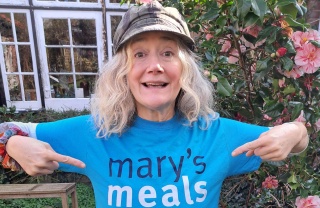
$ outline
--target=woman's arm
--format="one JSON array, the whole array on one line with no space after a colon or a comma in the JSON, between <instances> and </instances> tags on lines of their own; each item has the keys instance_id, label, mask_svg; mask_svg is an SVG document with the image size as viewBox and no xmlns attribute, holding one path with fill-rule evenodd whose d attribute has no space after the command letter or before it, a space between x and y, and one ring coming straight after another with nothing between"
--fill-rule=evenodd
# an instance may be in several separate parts
<instances>
[{"instance_id":1,"label":"woman's arm","mask_svg":"<svg viewBox=\"0 0 320 208\"><path fill-rule=\"evenodd\" d=\"M303 123L299 122L290 122L272 128L268 131L262 134L261 134L259 138L251 142L249 142L235 149L232 153L233 156L236 156L245 152L248 157L253 155L260 156L264 160L275 161L279 161L284 159L291 153L299 153L305 150L308 145L309 139L306 128Z\"/></svg>"},{"instance_id":2,"label":"woman's arm","mask_svg":"<svg viewBox=\"0 0 320 208\"><path fill-rule=\"evenodd\" d=\"M59 167L58 161L59 162L67 163L82 168L85 166L84 163L79 160L63 155L57 153L53 150L49 144L41 141L37 140L36 131L37 123L8 122L0 124L0 154L1 152L0 158L4 167L9 168L13 170L19 170L20 166L30 175L40 175L52 173L56 169Z\"/></svg>"},{"instance_id":3,"label":"woman's arm","mask_svg":"<svg viewBox=\"0 0 320 208\"><path fill-rule=\"evenodd\" d=\"M76 166L80 168L84 168L85 164L81 161L77 159L64 155L59 154L54 151L49 144L30 137L20 136L12 136L8 141L6 145L6 149L8 154L17 161L26 173L33 176L48 174L52 173L54 170L58 169L59 165L58 162L60 162Z\"/></svg>"}]
</instances>

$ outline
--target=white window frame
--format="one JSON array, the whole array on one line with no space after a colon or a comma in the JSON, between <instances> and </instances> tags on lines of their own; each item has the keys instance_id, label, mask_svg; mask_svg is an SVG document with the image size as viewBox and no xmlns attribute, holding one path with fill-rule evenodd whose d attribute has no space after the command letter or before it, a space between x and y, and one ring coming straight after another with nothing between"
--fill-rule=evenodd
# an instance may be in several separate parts
<instances>
[{"instance_id":1,"label":"white window frame","mask_svg":"<svg viewBox=\"0 0 320 208\"><path fill-rule=\"evenodd\" d=\"M21 91L22 101L15 101L7 100L10 98L9 89L8 90L9 85L7 79L7 75L10 75L10 73L6 72L4 60L4 56L0 55L0 63L2 70L2 74L4 89L6 100L6 105L9 106L15 106L17 110L23 110L27 109L36 110L42 108L40 94L38 75L37 67L36 62L36 58L34 44L33 33L30 15L29 10L19 9L20 10L14 9L0 9L0 13L10 13L12 16L12 13L21 13L26 14L27 25L28 29L29 41L26 45L30 45L31 54L32 62L33 72L21 72L21 69L17 72L11 73L14 74L33 75L34 77L35 86L36 94L36 101L24 101L25 93L23 90ZM24 89L22 85L22 80L20 75L20 89ZM0 50L2 54L3 52L3 48L1 43L0 45ZM18 43L14 41L14 45L16 46L22 43L24 42L21 42ZM13 31L16 31L15 24L13 24ZM17 54L17 62L19 59L19 54ZM15 41L16 39L16 34L14 33ZM19 62L18 65L20 65Z\"/></svg>"},{"instance_id":2,"label":"white window frame","mask_svg":"<svg viewBox=\"0 0 320 208\"><path fill-rule=\"evenodd\" d=\"M0 0L0 5L14 5L18 6L19 5L29 5L28 0Z\"/></svg>"},{"instance_id":3,"label":"white window frame","mask_svg":"<svg viewBox=\"0 0 320 208\"><path fill-rule=\"evenodd\" d=\"M102 16L101 12L93 11L87 11L85 16L82 11L67 11L69 12L61 11L35 11L35 18L36 22L40 61L41 65L42 84L44 89L45 105L47 109L51 109L59 111L72 109L77 110L89 109L90 105L90 98L51 98L51 92L48 67L46 50L45 43L45 39L43 23L43 18L66 19L64 18L79 19L95 19L96 25L96 35L97 45L98 61L98 65L99 71L102 67L103 63L103 29Z\"/></svg>"},{"instance_id":4,"label":"white window frame","mask_svg":"<svg viewBox=\"0 0 320 208\"><path fill-rule=\"evenodd\" d=\"M113 55L113 49L112 51L113 42L112 37L111 20L111 16L122 16L122 18L125 13L125 11L123 12L107 12L106 16L107 28L107 39L108 45L107 43L108 48L107 46L108 54L108 59L111 59Z\"/></svg>"},{"instance_id":5,"label":"white window frame","mask_svg":"<svg viewBox=\"0 0 320 208\"><path fill-rule=\"evenodd\" d=\"M33 0L33 4L36 6L40 6L55 7L74 8L72 7L90 8L100 8L102 7L100 1L101 0L97 0L97 3L83 2L78 1L80 0L76 0L79 2L62 2L57 0L51 1L47 1Z\"/></svg>"}]
</instances>

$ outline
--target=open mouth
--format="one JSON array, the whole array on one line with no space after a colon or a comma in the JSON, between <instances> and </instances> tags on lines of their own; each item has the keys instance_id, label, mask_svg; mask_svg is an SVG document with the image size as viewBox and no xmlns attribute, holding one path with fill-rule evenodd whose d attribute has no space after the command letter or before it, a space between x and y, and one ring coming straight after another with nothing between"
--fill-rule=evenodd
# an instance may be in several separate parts
<instances>
[{"instance_id":1,"label":"open mouth","mask_svg":"<svg viewBox=\"0 0 320 208\"><path fill-rule=\"evenodd\" d=\"M153 87L162 88L167 86L169 84L167 83L142 83L144 86L149 88Z\"/></svg>"}]
</instances>

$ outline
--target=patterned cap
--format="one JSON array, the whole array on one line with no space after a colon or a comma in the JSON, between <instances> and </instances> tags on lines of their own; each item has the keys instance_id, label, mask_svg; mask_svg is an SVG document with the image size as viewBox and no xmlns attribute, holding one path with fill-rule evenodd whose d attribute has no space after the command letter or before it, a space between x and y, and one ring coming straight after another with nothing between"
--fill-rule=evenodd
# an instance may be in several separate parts
<instances>
[{"instance_id":1,"label":"patterned cap","mask_svg":"<svg viewBox=\"0 0 320 208\"><path fill-rule=\"evenodd\" d=\"M192 50L194 45L194 41L191 37L189 32L188 27L184 19L177 9L172 7L163 7L157 0L152 0L151 2L143 5L135 6L130 7L123 17L119 24L115 33L113 42L114 52L117 52L120 47L127 41L132 37L138 34L149 31L164 31L173 33L181 38L182 41Z\"/></svg>"}]
</instances>

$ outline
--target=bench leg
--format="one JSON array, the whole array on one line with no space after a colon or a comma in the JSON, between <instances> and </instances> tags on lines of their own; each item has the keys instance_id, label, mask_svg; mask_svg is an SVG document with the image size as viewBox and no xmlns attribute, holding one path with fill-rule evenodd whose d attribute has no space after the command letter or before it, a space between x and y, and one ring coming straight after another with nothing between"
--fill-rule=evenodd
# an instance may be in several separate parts
<instances>
[{"instance_id":1,"label":"bench leg","mask_svg":"<svg viewBox=\"0 0 320 208\"><path fill-rule=\"evenodd\" d=\"M62 203L62 207L64 208L68 208L68 198L67 194L62 194L61 197Z\"/></svg>"},{"instance_id":2,"label":"bench leg","mask_svg":"<svg viewBox=\"0 0 320 208\"><path fill-rule=\"evenodd\" d=\"M76 191L75 191L71 193L72 203L72 208L78 208L78 204Z\"/></svg>"}]
</instances>

